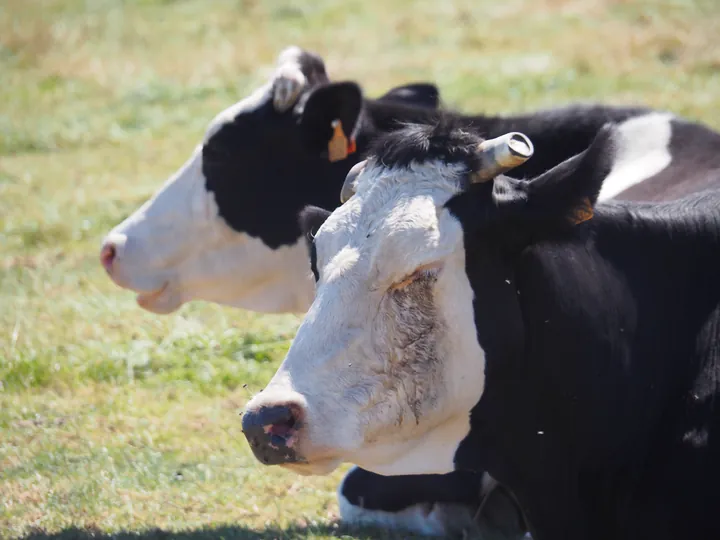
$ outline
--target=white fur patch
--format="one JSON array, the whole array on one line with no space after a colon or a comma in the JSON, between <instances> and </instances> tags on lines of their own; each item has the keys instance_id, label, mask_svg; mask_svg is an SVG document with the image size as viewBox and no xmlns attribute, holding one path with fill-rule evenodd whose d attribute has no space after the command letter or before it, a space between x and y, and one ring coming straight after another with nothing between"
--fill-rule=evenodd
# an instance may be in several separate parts
<instances>
[{"instance_id":1,"label":"white fur patch","mask_svg":"<svg viewBox=\"0 0 720 540\"><path fill-rule=\"evenodd\" d=\"M672 159L669 149L672 133L672 123L673 115L668 113L652 113L630 119L619 125L618 130L618 146L616 150L615 163L609 175L604 182L599 197L599 201L609 199L659 173L671 163Z\"/></svg>"},{"instance_id":2,"label":"white fur patch","mask_svg":"<svg viewBox=\"0 0 720 540\"><path fill-rule=\"evenodd\" d=\"M466 437L470 430L469 415L461 415L455 419L446 421L422 435L416 439L408 442L398 442L390 448L386 446L380 446L362 449L360 453L350 455L348 460L371 472L386 476L424 474L446 474L455 470L454 459L458 444ZM480 352L476 358L484 360L484 353Z\"/></svg>"}]
</instances>

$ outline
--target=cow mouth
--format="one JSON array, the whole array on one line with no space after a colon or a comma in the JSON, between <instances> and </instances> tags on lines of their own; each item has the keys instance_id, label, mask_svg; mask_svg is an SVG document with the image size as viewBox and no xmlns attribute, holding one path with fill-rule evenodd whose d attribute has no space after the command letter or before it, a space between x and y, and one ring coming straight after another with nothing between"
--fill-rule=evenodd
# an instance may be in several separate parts
<instances>
[{"instance_id":1,"label":"cow mouth","mask_svg":"<svg viewBox=\"0 0 720 540\"><path fill-rule=\"evenodd\" d=\"M163 286L156 290L151 292L142 292L137 294L136 300L139 306L149 311L155 311L157 305L161 299L162 295L166 292L169 286L169 281L163 284Z\"/></svg>"}]
</instances>

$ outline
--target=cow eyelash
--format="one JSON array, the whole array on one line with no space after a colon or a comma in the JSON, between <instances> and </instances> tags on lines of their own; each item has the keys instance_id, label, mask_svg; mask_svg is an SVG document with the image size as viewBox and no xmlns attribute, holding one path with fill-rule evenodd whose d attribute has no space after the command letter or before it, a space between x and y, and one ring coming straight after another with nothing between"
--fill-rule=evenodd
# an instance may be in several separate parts
<instances>
[{"instance_id":1,"label":"cow eyelash","mask_svg":"<svg viewBox=\"0 0 720 540\"><path fill-rule=\"evenodd\" d=\"M436 277L440 270L440 266L437 264L427 264L419 267L411 273L400 280L390 285L389 290L394 291L403 289L408 286L417 281L423 279Z\"/></svg>"}]
</instances>

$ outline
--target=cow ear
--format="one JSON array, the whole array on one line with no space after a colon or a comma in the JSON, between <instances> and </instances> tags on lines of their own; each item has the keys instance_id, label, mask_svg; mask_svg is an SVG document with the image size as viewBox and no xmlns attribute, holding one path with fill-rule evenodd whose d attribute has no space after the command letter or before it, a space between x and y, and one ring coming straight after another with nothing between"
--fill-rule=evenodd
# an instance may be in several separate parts
<instances>
[{"instance_id":1,"label":"cow ear","mask_svg":"<svg viewBox=\"0 0 720 540\"><path fill-rule=\"evenodd\" d=\"M325 85L314 89L305 103L300 121L304 139L311 152L326 156L332 161L343 159L354 150L352 146L352 135L356 127L361 112L363 100L362 91L356 83L350 82L339 82ZM337 147L341 149L336 152Z\"/></svg>"},{"instance_id":2,"label":"cow ear","mask_svg":"<svg viewBox=\"0 0 720 540\"><path fill-rule=\"evenodd\" d=\"M594 208L604 180L608 177L614 164L617 150L618 133L615 124L607 124L602 127L589 147L585 150L530 181L525 187L515 183L516 188L523 191L521 198L517 194L509 199L523 199L526 207L524 211L529 211L531 216L563 220L573 225L592 219ZM496 197L499 191L499 184L496 188Z\"/></svg>"},{"instance_id":3,"label":"cow ear","mask_svg":"<svg viewBox=\"0 0 720 540\"><path fill-rule=\"evenodd\" d=\"M331 214L331 211L326 210L315 206L310 205L305 207L299 214L299 222L301 230L306 239L311 242L317 233L318 230Z\"/></svg>"},{"instance_id":4,"label":"cow ear","mask_svg":"<svg viewBox=\"0 0 720 540\"><path fill-rule=\"evenodd\" d=\"M391 101L433 109L437 109L440 103L439 90L435 84L429 83L413 83L396 87L392 89L378 99L378 101Z\"/></svg>"},{"instance_id":5,"label":"cow ear","mask_svg":"<svg viewBox=\"0 0 720 540\"><path fill-rule=\"evenodd\" d=\"M330 215L331 212L315 206L307 206L299 213L299 222L305 238L310 258L310 265L315 281L319 282L319 273L317 265L317 250L314 242L314 238L318 230Z\"/></svg>"}]
</instances>

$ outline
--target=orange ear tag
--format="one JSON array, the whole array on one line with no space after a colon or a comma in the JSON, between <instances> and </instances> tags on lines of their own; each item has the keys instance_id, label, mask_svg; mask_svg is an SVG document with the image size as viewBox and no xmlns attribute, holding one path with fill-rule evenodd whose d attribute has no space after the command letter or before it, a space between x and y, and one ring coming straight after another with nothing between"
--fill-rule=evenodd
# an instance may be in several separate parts
<instances>
[{"instance_id":1,"label":"orange ear tag","mask_svg":"<svg viewBox=\"0 0 720 540\"><path fill-rule=\"evenodd\" d=\"M348 140L343 130L342 124L340 120L336 118L331 124L333 131L332 137L328 143L328 158L330 162L340 161L346 158L350 154L356 152L356 144L354 139Z\"/></svg>"},{"instance_id":2,"label":"orange ear tag","mask_svg":"<svg viewBox=\"0 0 720 540\"><path fill-rule=\"evenodd\" d=\"M594 212L592 206L588 198L584 198L580 206L575 209L571 218L571 224L576 225L589 220L593 218Z\"/></svg>"}]
</instances>

